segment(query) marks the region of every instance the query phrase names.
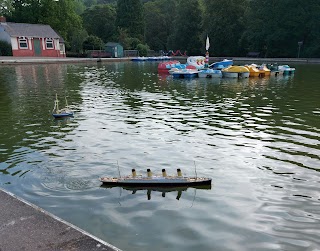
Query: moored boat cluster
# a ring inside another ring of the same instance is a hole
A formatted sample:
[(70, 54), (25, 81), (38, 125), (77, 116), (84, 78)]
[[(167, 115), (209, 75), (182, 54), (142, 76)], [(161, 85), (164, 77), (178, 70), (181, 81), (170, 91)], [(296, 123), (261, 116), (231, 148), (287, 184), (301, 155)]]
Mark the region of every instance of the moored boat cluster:
[(238, 78), (259, 77), (263, 77), (272, 75), (276, 76), (281, 75), (287, 75), (294, 74), (296, 68), (292, 68), (287, 65), (267, 64), (258, 65), (254, 64), (242, 65), (233, 65), (233, 60), (226, 59), (218, 62), (213, 63), (210, 65), (206, 65), (206, 58), (202, 56), (195, 57), (189, 57), (186, 64), (182, 64), (177, 60), (159, 63), (158, 68), (158, 73), (167, 73), (171, 74), (175, 78), (192, 78), (196, 77), (203, 78), (219, 78), (223, 77), (228, 78)]

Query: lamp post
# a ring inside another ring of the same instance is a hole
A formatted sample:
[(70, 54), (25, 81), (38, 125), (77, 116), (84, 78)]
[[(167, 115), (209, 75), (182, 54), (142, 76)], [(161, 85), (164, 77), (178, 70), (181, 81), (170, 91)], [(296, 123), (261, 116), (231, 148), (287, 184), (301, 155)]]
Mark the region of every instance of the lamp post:
[(298, 59), (300, 56), (300, 51), (302, 44), (303, 46), (303, 41), (299, 41), (298, 44), (299, 48), (298, 46)]

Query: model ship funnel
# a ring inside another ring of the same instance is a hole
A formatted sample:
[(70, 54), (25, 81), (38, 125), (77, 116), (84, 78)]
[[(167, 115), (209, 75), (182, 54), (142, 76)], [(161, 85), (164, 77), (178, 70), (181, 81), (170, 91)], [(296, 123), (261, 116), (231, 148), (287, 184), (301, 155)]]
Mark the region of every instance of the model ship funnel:
[(147, 169), (147, 175), (148, 177), (152, 177), (152, 173), (150, 169)]
[(163, 177), (167, 177), (167, 174), (165, 169), (162, 169), (162, 173)]
[(136, 177), (136, 170), (134, 169), (132, 169), (132, 177)]
[(180, 178), (182, 175), (182, 173), (180, 168), (178, 168), (177, 170), (177, 174)]

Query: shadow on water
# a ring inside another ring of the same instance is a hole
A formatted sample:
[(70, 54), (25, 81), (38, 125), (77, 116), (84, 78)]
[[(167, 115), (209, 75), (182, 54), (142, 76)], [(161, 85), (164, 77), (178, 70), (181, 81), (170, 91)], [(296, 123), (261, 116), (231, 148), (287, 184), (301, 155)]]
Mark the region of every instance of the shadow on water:
[(157, 192), (161, 193), (161, 196), (164, 197), (166, 196), (166, 193), (175, 192), (177, 192), (176, 200), (180, 200), (183, 191), (186, 191), (191, 188), (203, 190), (211, 190), (211, 185), (195, 186), (171, 187), (131, 187), (115, 185), (108, 185), (102, 184), (100, 188), (104, 188), (109, 189), (118, 187), (132, 192), (133, 195), (137, 193), (139, 191), (146, 191), (147, 199), (151, 201), (151, 193), (153, 192)]

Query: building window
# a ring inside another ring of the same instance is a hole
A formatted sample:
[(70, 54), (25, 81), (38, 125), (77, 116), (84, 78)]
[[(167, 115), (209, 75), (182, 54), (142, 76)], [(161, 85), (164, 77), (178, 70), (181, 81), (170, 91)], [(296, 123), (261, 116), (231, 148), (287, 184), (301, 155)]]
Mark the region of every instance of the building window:
[(54, 39), (47, 38), (46, 41), (46, 49), (54, 49), (53, 40)]
[(19, 48), (22, 49), (28, 49), (28, 42), (26, 38), (19, 38), (19, 42), (18, 40), (19, 44)]

